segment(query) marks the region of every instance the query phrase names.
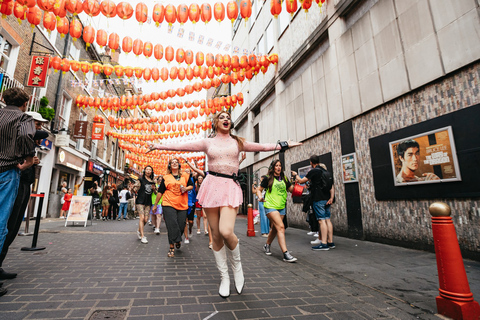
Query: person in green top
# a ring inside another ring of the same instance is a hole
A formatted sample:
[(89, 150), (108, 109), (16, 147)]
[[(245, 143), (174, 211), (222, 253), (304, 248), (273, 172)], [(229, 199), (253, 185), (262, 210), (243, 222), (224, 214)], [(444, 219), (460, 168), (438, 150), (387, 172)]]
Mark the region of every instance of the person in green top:
[[(285, 209), (287, 197), (287, 191), (292, 192), (294, 187), (289, 180), (284, 174), (282, 163), (278, 160), (273, 160), (270, 166), (266, 177), (264, 177), (260, 185), (257, 189), (257, 196), (260, 201), (265, 201), (264, 204), (265, 212), (271, 223), (271, 228), (264, 249), (266, 255), (271, 255), (270, 246), (277, 235), (278, 237), (278, 242), (283, 254), (283, 261), (288, 262), (294, 262), (298, 260), (291, 255), (287, 249), (285, 237), (285, 228), (283, 222), (283, 216), (286, 214)], [(265, 197), (261, 196), (264, 189), (266, 190)]]

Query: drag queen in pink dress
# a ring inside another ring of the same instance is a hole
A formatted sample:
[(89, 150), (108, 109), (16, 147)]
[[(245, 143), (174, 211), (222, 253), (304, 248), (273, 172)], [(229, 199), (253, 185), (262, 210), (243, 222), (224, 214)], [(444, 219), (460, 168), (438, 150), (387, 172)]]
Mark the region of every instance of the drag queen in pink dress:
[(276, 144), (261, 144), (249, 142), (232, 134), (233, 125), (230, 114), (226, 112), (219, 112), (213, 119), (214, 137), (189, 143), (168, 145), (156, 144), (150, 144), (150, 151), (158, 150), (202, 152), (207, 153), (209, 170), (197, 197), (198, 201), (205, 211), (213, 235), (213, 250), (216, 263), (221, 275), (221, 281), (219, 289), (219, 295), (224, 298), (230, 296), (230, 281), (228, 272), (227, 257), (231, 264), (234, 276), (236, 292), (241, 295), (244, 284), (244, 277), (241, 263), (238, 239), (234, 232), (235, 221), (239, 205), (243, 202), (242, 190), (237, 180), (237, 175), (239, 167), (239, 152), (244, 151), (249, 152), (272, 151), (284, 148), (301, 145), (295, 142)]

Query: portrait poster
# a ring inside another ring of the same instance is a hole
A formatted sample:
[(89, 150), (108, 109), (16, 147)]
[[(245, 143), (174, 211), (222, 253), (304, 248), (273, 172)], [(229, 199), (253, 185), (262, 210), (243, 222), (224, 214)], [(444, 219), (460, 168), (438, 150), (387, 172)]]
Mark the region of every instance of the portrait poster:
[(342, 155), (341, 159), (343, 176), (343, 182), (346, 183), (358, 182), (357, 173), (356, 153), (350, 153), (352, 154)]
[[(303, 166), (305, 167), (298, 168), (298, 170), (297, 174), (298, 174), (300, 178), (304, 178), (312, 168), (309, 164), (308, 166)], [(303, 183), (302, 185), (304, 185)]]
[(450, 126), (397, 140), (389, 143), (390, 153), (395, 186), (404, 186), (418, 184), (424, 184), (457, 181), (461, 181), (460, 172), (456, 152), (452, 130)]
[(86, 227), (86, 225), (90, 211), (91, 204), (92, 198), (91, 196), (73, 196), (71, 201), (69, 210), (65, 224), (66, 227), (67, 222), (84, 222)]

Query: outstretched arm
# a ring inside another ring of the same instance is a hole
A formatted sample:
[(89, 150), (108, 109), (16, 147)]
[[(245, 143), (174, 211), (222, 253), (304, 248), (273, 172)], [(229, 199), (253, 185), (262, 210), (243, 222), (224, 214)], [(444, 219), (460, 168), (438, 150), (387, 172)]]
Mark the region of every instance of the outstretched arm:
[(206, 139), (203, 139), (198, 141), (180, 144), (167, 144), (169, 145), (159, 144), (149, 143), (148, 146), (151, 149), (146, 153), (156, 150), (180, 151), (202, 152), (206, 152)]
[[(282, 148), (280, 144), (279, 143), (275, 144), (271, 144), (271, 143), (267, 144), (263, 144), (245, 141), (243, 142), (244, 146), (243, 151), (250, 152), (256, 152), (281, 150)], [(288, 147), (292, 147), (296, 146), (301, 145), (301, 143), (290, 141), (289, 141), (285, 143), (289, 144), (288, 145)]]
[(203, 177), (205, 177), (205, 175), (204, 171), (199, 169), (195, 166), (193, 165), (184, 158), (182, 158), (190, 167), (190, 168), (198, 174)]

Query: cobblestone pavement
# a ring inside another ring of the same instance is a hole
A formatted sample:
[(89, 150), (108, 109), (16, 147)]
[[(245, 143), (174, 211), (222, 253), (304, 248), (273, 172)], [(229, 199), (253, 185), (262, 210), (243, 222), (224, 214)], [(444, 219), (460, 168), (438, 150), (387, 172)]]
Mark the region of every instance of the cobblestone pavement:
[[(183, 244), (174, 259), (167, 257), (168, 245), (165, 226), (162, 221), (161, 235), (155, 236), (151, 227), (147, 228), (148, 244), (141, 244), (136, 235), (137, 220), (119, 221), (94, 221), (93, 225), (64, 227), (64, 222), (57, 219), (44, 219), (41, 224), (38, 246), (45, 246), (46, 250), (35, 252), (20, 251), (20, 247), (31, 246), (32, 237), (18, 237), (12, 245), (3, 267), (7, 271), (18, 272), (18, 278), (3, 282), (8, 289), (8, 294), (0, 298), (0, 319), (183, 319), (221, 319), (316, 319), (441, 319), (436, 313), (435, 296), (439, 294), (435, 254), (339, 237), (335, 237), (336, 249), (320, 252), (310, 250), (312, 237), (307, 235), (305, 230), (288, 228), (286, 234), (288, 248), (299, 261), (295, 263), (283, 263), (277, 242), (272, 244), (273, 256), (265, 256), (262, 249), (266, 238), (246, 236), (246, 219), (240, 216), (235, 227), (240, 240), (242, 259), (246, 282), (243, 294), (237, 296), (232, 281), (230, 298), (224, 299), (218, 296), (219, 277), (212, 254), (208, 248), (208, 237), (203, 234), (197, 236), (195, 228), (190, 244)], [(480, 300), (480, 263), (464, 260), (474, 299)]]

